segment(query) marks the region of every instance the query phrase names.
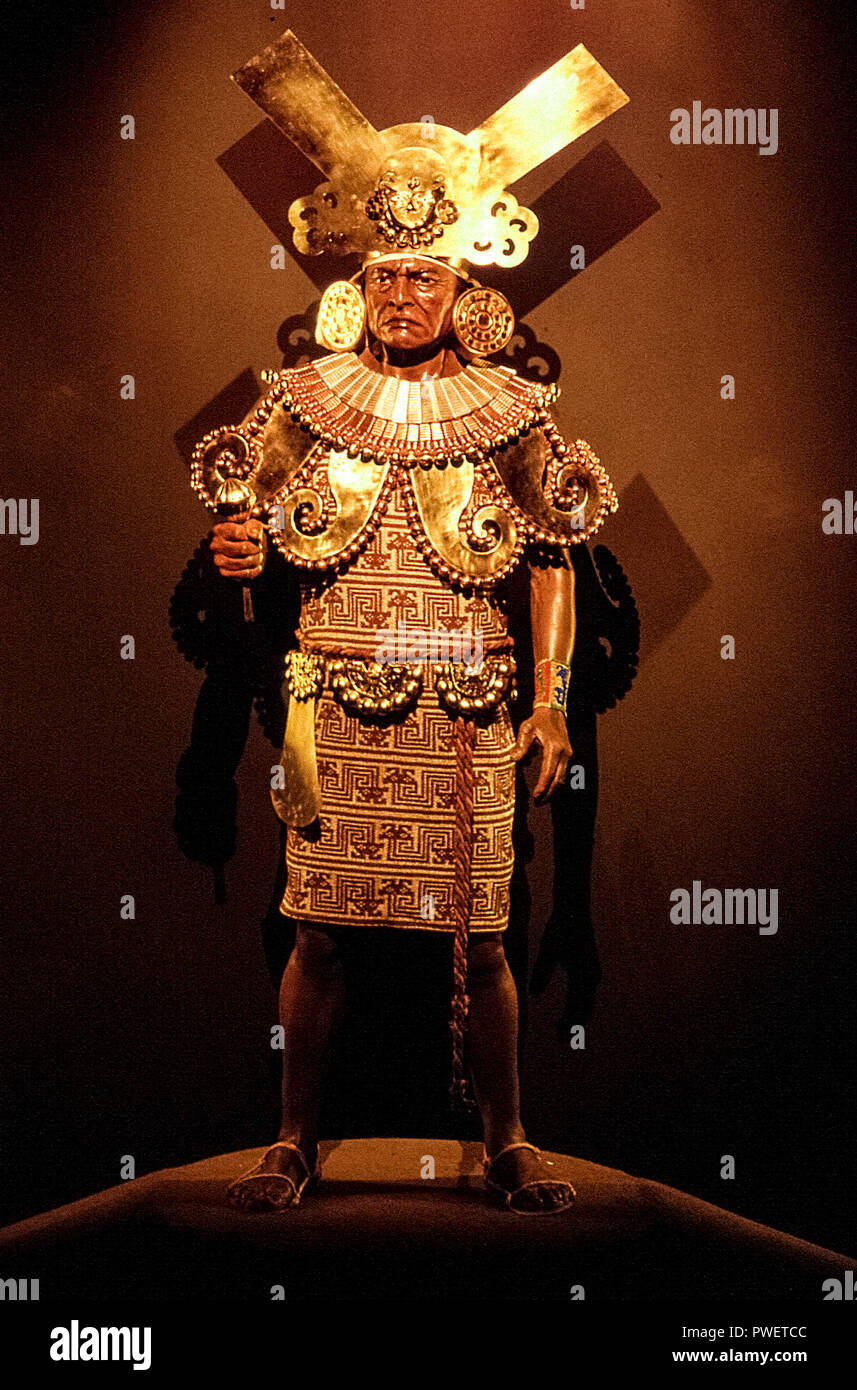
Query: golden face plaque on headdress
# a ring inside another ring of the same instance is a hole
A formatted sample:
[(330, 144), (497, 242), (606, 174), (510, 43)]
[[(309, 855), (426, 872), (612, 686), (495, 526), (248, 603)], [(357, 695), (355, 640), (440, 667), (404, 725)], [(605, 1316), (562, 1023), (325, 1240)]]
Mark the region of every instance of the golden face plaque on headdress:
[(366, 202), (366, 217), (377, 224), (378, 234), (390, 249), (413, 250), (430, 249), (447, 227), (457, 221), (460, 215), (459, 207), (446, 196), (447, 182), (444, 162), (434, 150), (411, 147), (391, 156), (382, 170), (375, 189)]

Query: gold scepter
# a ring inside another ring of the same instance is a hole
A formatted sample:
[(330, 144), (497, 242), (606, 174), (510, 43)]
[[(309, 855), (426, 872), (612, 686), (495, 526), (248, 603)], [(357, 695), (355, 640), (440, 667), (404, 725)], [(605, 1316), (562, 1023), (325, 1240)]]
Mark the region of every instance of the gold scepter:
[[(194, 448), (191, 466), (191, 486), (201, 501), (221, 519), (239, 522), (254, 518), (261, 519), (264, 526), (268, 508), (259, 499), (255, 476), (262, 459), (262, 451), (257, 437), (241, 426), (234, 427), (226, 426), (210, 432)], [(249, 579), (241, 582), (243, 618), (245, 622), (254, 622), (254, 613)]]
[[(280, 503), (296, 473), (318, 446), (317, 441), (280, 408), (286, 391), (278, 373), (262, 373), (271, 388), (248, 420), (238, 426), (224, 426), (207, 433), (195, 447), (191, 461), (191, 486), (200, 500), (223, 520), (241, 521), (257, 518), (267, 531), (282, 530), (283, 507)], [(250, 581), (241, 582), (244, 621), (254, 621)]]
[[(227, 476), (219, 485), (214, 497), (215, 510), (220, 519), (241, 522), (262, 514), (262, 508), (256, 506), (256, 495), (247, 482), (236, 476)], [(242, 580), (241, 585), (243, 616), (245, 622), (254, 622), (254, 613), (250, 584), (250, 580)]]

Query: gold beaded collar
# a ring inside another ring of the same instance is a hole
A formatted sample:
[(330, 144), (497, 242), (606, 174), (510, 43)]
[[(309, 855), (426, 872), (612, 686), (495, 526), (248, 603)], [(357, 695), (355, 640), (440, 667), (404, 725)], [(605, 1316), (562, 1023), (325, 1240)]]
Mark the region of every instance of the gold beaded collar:
[(311, 364), (277, 373), (275, 395), (284, 410), (307, 431), (335, 449), (387, 461), (392, 458), (412, 462), (468, 458), (477, 461), (546, 422), (546, 407), (559, 395), (559, 387), (528, 382), (508, 368), (490, 366), (478, 359), (454, 376), (410, 382), (371, 371), (351, 352), (332, 355)]

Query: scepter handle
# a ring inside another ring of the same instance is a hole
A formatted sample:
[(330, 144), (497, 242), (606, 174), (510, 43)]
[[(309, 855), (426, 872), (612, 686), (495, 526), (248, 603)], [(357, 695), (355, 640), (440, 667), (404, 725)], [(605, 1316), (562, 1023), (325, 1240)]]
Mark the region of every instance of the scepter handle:
[[(216, 512), (221, 521), (230, 521), (241, 524), (251, 518), (252, 512), (246, 508), (247, 498), (243, 498), (237, 506), (235, 500), (230, 501), (225, 498), (217, 505)], [(241, 580), (241, 586), (242, 609), (244, 622), (254, 622), (255, 618), (249, 580)]]

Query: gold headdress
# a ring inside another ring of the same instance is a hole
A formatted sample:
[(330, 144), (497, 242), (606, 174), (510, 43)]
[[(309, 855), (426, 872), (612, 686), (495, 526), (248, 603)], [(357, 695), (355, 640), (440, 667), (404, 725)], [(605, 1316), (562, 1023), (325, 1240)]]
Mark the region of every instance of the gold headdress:
[(539, 228), (535, 213), (518, 205), (508, 187), (627, 102), (628, 97), (580, 44), (467, 136), (428, 118), (377, 132), (290, 31), (286, 33), (232, 75), (234, 80), (327, 178), (314, 192), (293, 202), (289, 212), (296, 248), (308, 255), (357, 253), (365, 260), (380, 253), (420, 254), (460, 264), (515, 266), (524, 260)]

